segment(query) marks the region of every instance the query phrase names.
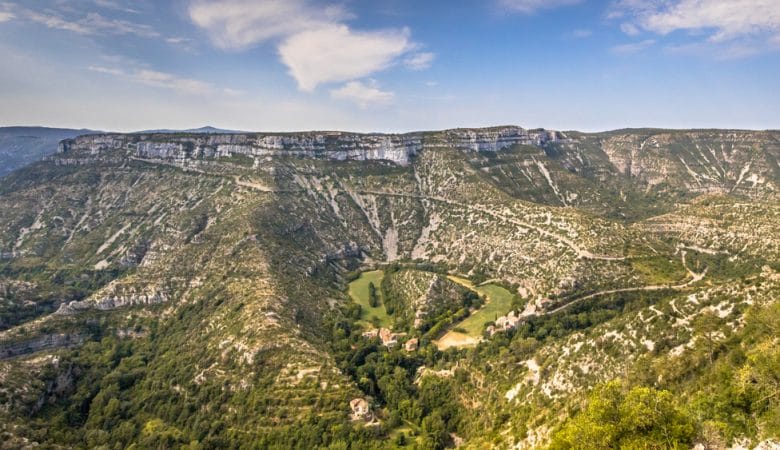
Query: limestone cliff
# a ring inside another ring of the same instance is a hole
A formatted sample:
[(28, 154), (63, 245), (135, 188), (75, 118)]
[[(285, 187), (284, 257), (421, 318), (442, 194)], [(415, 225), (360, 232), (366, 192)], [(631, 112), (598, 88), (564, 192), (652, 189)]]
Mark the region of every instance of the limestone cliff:
[(145, 159), (179, 160), (229, 157), (235, 155), (242, 155), (254, 158), (277, 157), (304, 157), (333, 160), (387, 160), (402, 166), (408, 165), (411, 158), (423, 149), (444, 146), (454, 147), (466, 151), (498, 151), (516, 144), (541, 146), (547, 143), (566, 139), (560, 132), (541, 130), (528, 130), (518, 127), (500, 127), (487, 129), (460, 129), (434, 133), (380, 134), (362, 134), (339, 132), (311, 132), (276, 134), (259, 133), (198, 135), (194, 134), (110, 134), (83, 136), (62, 141), (57, 152), (66, 155), (76, 153), (86, 156), (103, 156), (112, 151), (124, 151), (127, 156)]

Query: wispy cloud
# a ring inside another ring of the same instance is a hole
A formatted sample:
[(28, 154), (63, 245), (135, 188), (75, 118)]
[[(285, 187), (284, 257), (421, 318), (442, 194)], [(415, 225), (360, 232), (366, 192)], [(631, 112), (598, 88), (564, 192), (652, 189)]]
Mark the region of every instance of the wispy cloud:
[(403, 62), (406, 67), (412, 70), (423, 70), (431, 67), (436, 55), (430, 52), (423, 52), (410, 55), (409, 57), (405, 58)]
[(9, 11), (0, 11), (0, 23), (12, 20), (15, 18), (15, 15)]
[[(274, 41), (280, 58), (301, 91), (314, 91), (320, 84), (351, 81), (372, 75), (398, 63), (400, 58), (417, 48), (408, 28), (369, 30), (356, 30), (344, 23), (353, 16), (339, 5), (315, 6), (305, 0), (271, 0), (260, 2), (249, 0), (191, 0), (189, 11), (190, 19), (199, 27), (205, 30), (215, 46), (227, 50), (242, 50), (269, 41)], [(408, 67), (418, 69), (426, 68), (433, 59), (433, 54), (410, 55)], [(357, 89), (356, 85), (351, 85), (351, 89)]]
[(532, 14), (543, 9), (551, 9), (563, 6), (573, 5), (581, 2), (583, 0), (498, 0), (499, 6), (506, 10), (524, 14)]
[(0, 17), (5, 16), (6, 20), (21, 19), (53, 29), (71, 32), (82, 35), (133, 35), (145, 38), (160, 38), (160, 33), (154, 30), (151, 26), (118, 19), (107, 18), (97, 12), (90, 12), (78, 18), (69, 18), (53, 10), (38, 11), (30, 9), (16, 7), (11, 4), (6, 4), (7, 10), (0, 12)]
[(362, 108), (366, 108), (371, 105), (378, 104), (384, 104), (391, 103), (395, 98), (395, 94), (388, 91), (383, 91), (377, 87), (376, 82), (370, 80), (368, 84), (360, 81), (352, 81), (345, 84), (341, 87), (330, 91), (332, 98), (351, 101), (357, 104)]
[(177, 36), (173, 36), (165, 38), (165, 42), (169, 45), (189, 53), (196, 53), (198, 47), (195, 40), (188, 38)]
[(627, 18), (629, 24), (638, 30), (639, 28), (662, 35), (681, 30), (707, 34), (709, 42), (721, 42), (747, 36), (753, 36), (768, 33), (773, 34), (780, 31), (780, 3), (776, 0), (667, 0), (663, 1), (619, 0), (613, 4), (608, 18)]
[(214, 44), (219, 48), (233, 50), (241, 50), (270, 39), (289, 36), (298, 32), (330, 26), (351, 17), (341, 6), (330, 6), (323, 8), (314, 7), (303, 0), (268, 0), (260, 2), (252, 0), (193, 0), (189, 7), (189, 15), (193, 23), (205, 30)]
[(611, 49), (612, 52), (616, 54), (630, 54), (639, 52), (655, 44), (657, 42), (652, 39), (649, 39), (638, 42), (630, 43), (619, 45), (613, 46)]
[(639, 34), (640, 34), (640, 30), (635, 24), (626, 22), (627, 23), (622, 23), (620, 26), (621, 31), (626, 34), (630, 36), (635, 36)]
[(135, 23), (127, 21), (107, 18), (97, 13), (88, 13), (86, 17), (79, 22), (84, 27), (94, 34), (99, 34), (134, 35), (146, 38), (155, 38), (160, 37), (160, 33), (155, 30), (149, 25)]
[(24, 10), (20, 12), (23, 17), (28, 20), (35, 23), (46, 26), (48, 28), (62, 30), (84, 35), (93, 34), (93, 31), (79, 23), (74, 21), (69, 21), (57, 15), (53, 14), (41, 13), (29, 10)]
[(126, 5), (114, 0), (93, 0), (94, 4), (100, 7), (107, 9), (119, 11), (134, 14), (138, 14), (141, 12), (131, 7), (126, 6)]
[(114, 67), (96, 66), (88, 66), (89, 70), (95, 72), (119, 78), (131, 82), (157, 88), (172, 90), (183, 94), (194, 95), (201, 95), (217, 93), (221, 93), (233, 95), (239, 91), (231, 89), (219, 89), (210, 83), (145, 68), (136, 68), (129, 71), (127, 70)]

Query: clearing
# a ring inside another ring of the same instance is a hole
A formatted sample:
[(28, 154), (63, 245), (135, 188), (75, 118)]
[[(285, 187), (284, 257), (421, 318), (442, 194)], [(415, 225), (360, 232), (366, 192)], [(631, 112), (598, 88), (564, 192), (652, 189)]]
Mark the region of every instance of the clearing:
[[(361, 321), (368, 325), (373, 327), (373, 319), (375, 316), (378, 320), (379, 327), (390, 328), (393, 322), (391, 317), (387, 314), (384, 303), (381, 291), (381, 283), (384, 276), (384, 271), (380, 270), (375, 270), (361, 273), (360, 277), (349, 283), (348, 293), (353, 300), (361, 306)], [(369, 303), (369, 283), (373, 283), (376, 288), (376, 292), (380, 300), (380, 305), (376, 307), (371, 307)]]
[[(450, 330), (435, 343), (440, 350), (452, 347), (475, 346), (480, 340), (486, 323), (494, 321), (499, 317), (506, 315), (511, 309), (514, 296), (511, 292), (500, 286), (493, 284), (477, 286), (467, 279), (450, 275), (449, 279), (467, 288), (476, 292), (481, 296), (487, 297), (485, 305), (462, 321), (452, 326)], [(456, 328), (465, 330), (465, 333), (454, 331)]]

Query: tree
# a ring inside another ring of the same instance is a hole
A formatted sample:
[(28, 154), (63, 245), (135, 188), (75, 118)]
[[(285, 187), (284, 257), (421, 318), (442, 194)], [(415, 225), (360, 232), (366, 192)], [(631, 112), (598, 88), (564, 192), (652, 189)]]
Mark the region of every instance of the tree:
[(701, 336), (707, 351), (710, 365), (713, 363), (714, 356), (718, 343), (718, 337), (720, 334), (720, 319), (713, 311), (705, 311), (694, 319), (693, 325), (695, 332)]
[(445, 422), (437, 410), (433, 412), (433, 413), (422, 420), (422, 429), (425, 442), (431, 448), (443, 448), (445, 444), (448, 435)]
[(369, 298), (369, 305), (373, 308), (377, 308), (380, 304), (380, 302), (379, 297), (377, 293), (377, 290), (373, 282), (369, 282), (368, 286)]
[(617, 380), (596, 388), (589, 398), (588, 407), (568, 423), (553, 436), (551, 448), (556, 449), (642, 448), (649, 449), (690, 448), (696, 435), (696, 428), (691, 416), (676, 405), (672, 394), (667, 391), (660, 391), (646, 387), (634, 387), (627, 392), (622, 383)]

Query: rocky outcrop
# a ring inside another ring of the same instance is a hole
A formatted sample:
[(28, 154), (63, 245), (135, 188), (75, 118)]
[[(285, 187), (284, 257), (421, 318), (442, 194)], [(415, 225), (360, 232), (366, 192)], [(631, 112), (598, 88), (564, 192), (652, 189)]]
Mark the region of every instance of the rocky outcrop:
[(127, 293), (123, 295), (106, 295), (101, 297), (79, 301), (73, 301), (61, 304), (59, 309), (54, 313), (60, 315), (69, 315), (76, 314), (81, 311), (90, 310), (99, 310), (106, 311), (121, 308), (139, 305), (150, 305), (159, 304), (167, 301), (168, 297), (166, 293), (161, 291), (150, 291), (152, 292)]
[(780, 156), (780, 147), (773, 132), (718, 130), (704, 130), (674, 131), (658, 130), (644, 133), (635, 132), (615, 133), (600, 140), (600, 147), (619, 173), (645, 183), (651, 187), (666, 184), (683, 187), (687, 190), (698, 193), (717, 192), (734, 192), (750, 196), (760, 196), (771, 195), (778, 190), (773, 180)]
[(83, 334), (77, 334), (60, 333), (56, 334), (47, 334), (26, 341), (7, 343), (0, 343), (0, 360), (29, 354), (45, 350), (70, 347), (81, 345), (85, 340), (87, 336)]
[(445, 141), (457, 148), (466, 151), (485, 151), (492, 152), (499, 151), (514, 145), (531, 145), (540, 147), (550, 142), (557, 142), (566, 140), (565, 136), (560, 132), (548, 130), (528, 130), (518, 127), (501, 127), (488, 129), (466, 129), (452, 130), (445, 132)]
[(184, 161), (190, 159), (217, 158), (242, 155), (257, 159), (280, 157), (302, 157), (342, 161), (351, 160), (361, 161), (384, 160), (403, 166), (409, 165), (411, 159), (423, 149), (444, 146), (454, 147), (464, 151), (498, 151), (514, 145), (531, 145), (542, 146), (550, 142), (564, 140), (565, 136), (559, 132), (543, 130), (528, 130), (518, 127), (500, 127), (485, 129), (461, 129), (432, 133), (382, 134), (362, 134), (338, 132), (310, 132), (283, 134), (261, 134), (257, 133), (200, 135), (188, 134), (113, 134), (84, 136), (60, 142), (58, 159), (72, 163), (67, 155), (94, 156), (118, 152), (130, 157), (158, 160)]

